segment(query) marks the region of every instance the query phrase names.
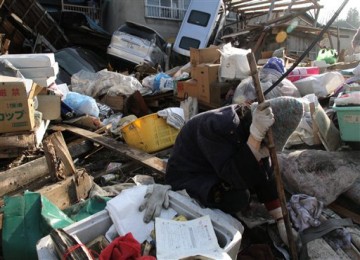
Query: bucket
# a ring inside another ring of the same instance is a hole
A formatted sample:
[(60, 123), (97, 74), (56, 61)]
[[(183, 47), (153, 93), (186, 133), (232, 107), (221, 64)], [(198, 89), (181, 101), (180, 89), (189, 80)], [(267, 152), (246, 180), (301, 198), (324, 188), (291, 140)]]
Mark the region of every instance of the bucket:
[(123, 126), (120, 130), (123, 137), (125, 141), (129, 146), (134, 147), (149, 153), (156, 152), (169, 147), (173, 145), (178, 134), (179, 130), (167, 124), (165, 119), (161, 117), (156, 113), (154, 113), (137, 119)]

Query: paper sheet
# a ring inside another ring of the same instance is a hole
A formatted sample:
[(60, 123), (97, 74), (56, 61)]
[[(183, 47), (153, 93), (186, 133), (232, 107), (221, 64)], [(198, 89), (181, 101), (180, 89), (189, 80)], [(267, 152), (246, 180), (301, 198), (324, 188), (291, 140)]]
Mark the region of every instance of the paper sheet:
[(226, 260), (231, 259), (229, 255), (218, 244), (217, 238), (209, 215), (204, 216), (193, 220), (185, 221), (177, 221), (159, 218), (156, 218), (155, 223), (157, 260), (179, 259), (191, 256), (204, 256), (213, 259), (222, 259)]
[[(147, 186), (145, 185), (135, 186), (135, 187), (124, 190), (118, 195), (114, 198), (107, 202), (106, 210), (108, 210), (110, 216), (115, 226), (117, 233), (122, 236), (130, 232), (131, 232), (135, 239), (140, 243), (146, 240), (151, 240), (149, 236), (151, 232), (154, 228), (154, 220), (148, 223), (144, 223), (143, 218), (145, 210), (141, 212), (138, 209), (143, 201), (146, 192)], [(174, 217), (177, 212), (170, 208), (166, 210), (164, 208), (160, 215), (161, 218), (170, 219)]]

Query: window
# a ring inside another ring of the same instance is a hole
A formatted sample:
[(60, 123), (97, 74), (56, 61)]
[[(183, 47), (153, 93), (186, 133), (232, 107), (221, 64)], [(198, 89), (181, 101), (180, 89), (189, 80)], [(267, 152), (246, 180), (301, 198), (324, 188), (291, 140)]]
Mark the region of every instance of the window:
[(192, 10), (190, 14), (188, 19), (188, 23), (193, 24), (200, 26), (206, 27), (208, 24), (210, 18), (210, 14), (208, 13), (203, 12), (194, 10)]
[(174, 20), (182, 20), (191, 0), (145, 0), (145, 16), (149, 18), (156, 18)]
[(183, 36), (180, 41), (179, 47), (186, 50), (190, 50), (190, 47), (195, 48), (199, 48), (200, 44), (200, 42), (199, 40), (184, 36)]
[(236, 21), (237, 17), (237, 13), (235, 12), (230, 11), (230, 12), (227, 13), (226, 19), (230, 21)]

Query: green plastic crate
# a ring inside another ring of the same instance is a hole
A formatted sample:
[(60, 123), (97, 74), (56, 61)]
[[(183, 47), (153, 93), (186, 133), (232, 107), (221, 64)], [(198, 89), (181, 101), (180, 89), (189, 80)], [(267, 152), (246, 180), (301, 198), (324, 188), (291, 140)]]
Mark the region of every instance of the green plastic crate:
[(360, 142), (360, 106), (348, 106), (336, 107), (336, 105), (332, 107), (336, 111), (338, 119), (340, 133), (341, 135), (341, 139), (344, 141), (353, 141)]

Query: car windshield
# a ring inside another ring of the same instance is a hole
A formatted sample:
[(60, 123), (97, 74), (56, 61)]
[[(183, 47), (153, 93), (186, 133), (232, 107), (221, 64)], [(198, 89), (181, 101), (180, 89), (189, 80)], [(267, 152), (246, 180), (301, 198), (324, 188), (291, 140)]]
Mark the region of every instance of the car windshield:
[(127, 22), (119, 28), (119, 31), (122, 32), (141, 38), (151, 41), (155, 41), (156, 45), (161, 49), (164, 50), (164, 49), (166, 45), (166, 41), (155, 31), (147, 27), (130, 22)]

